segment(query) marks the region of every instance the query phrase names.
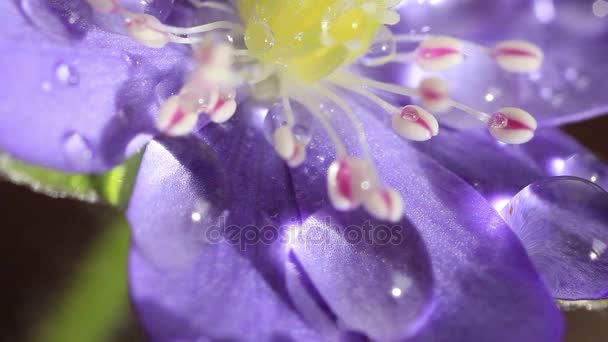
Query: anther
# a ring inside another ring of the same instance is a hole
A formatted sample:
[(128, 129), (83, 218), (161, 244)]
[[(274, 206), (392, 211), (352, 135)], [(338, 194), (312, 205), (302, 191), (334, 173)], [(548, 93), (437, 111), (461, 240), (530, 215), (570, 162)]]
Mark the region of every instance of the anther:
[(157, 121), (157, 129), (168, 136), (183, 136), (191, 133), (195, 126), (198, 120), (198, 115), (195, 113), (185, 111), (180, 105), (180, 96), (172, 96), (162, 105), (159, 114)]
[(461, 41), (450, 37), (440, 36), (436, 36), (422, 41), (416, 51), (416, 60), (419, 66), (428, 71), (441, 71), (455, 66), (463, 62), (464, 58), (462, 50), (463, 49)]
[(508, 144), (520, 144), (525, 143), (532, 139), (535, 131), (537, 127), (537, 123), (533, 116), (526, 112), (518, 108), (507, 107), (501, 109), (497, 112), (491, 115), (488, 125), (491, 133), (496, 139)]
[(120, 8), (120, 7), (117, 2), (117, 0), (87, 0), (87, 1), (92, 8), (96, 11), (102, 13), (116, 13)]
[(518, 40), (511, 40), (498, 43), (492, 51), (492, 54), (500, 67), (509, 72), (518, 72), (525, 73), (538, 70), (542, 66), (543, 60), (543, 52), (539, 47), (526, 41)]
[(389, 188), (378, 188), (377, 190), (373, 191), (365, 201), (364, 206), (367, 212), (377, 219), (395, 223), (401, 220), (404, 212), (404, 206), (402, 196), (396, 191)]
[(402, 108), (401, 111), (393, 114), (392, 123), (394, 129), (403, 137), (410, 140), (419, 141), (426, 141), (437, 135), (439, 130), (439, 124), (433, 115), (420, 107), (412, 105), (409, 105)]
[(306, 159), (306, 146), (295, 137), (290, 127), (286, 126), (282, 126), (276, 130), (273, 136), (275, 150), (280, 157), (287, 162), (290, 167), (297, 167)]
[(378, 182), (376, 175), (369, 162), (362, 159), (351, 157), (344, 157), (333, 162), (329, 167), (327, 176), (328, 186), (328, 195), (334, 207), (339, 210), (350, 210), (360, 206), (377, 186)]
[(214, 108), (207, 112), (212, 122), (219, 124), (223, 123), (229, 120), (235, 114), (237, 107), (233, 89), (228, 91), (221, 91), (219, 98)]
[(125, 20), (129, 34), (131, 37), (143, 45), (152, 48), (163, 48), (170, 40), (170, 35), (153, 27), (157, 27), (162, 26), (159, 20), (153, 16), (145, 14), (133, 14), (128, 16)]
[(433, 112), (438, 113), (443, 113), (447, 111), (451, 108), (451, 101), (449, 95), (449, 85), (445, 80), (436, 77), (432, 77), (423, 80), (419, 85), (418, 90), (424, 107)]

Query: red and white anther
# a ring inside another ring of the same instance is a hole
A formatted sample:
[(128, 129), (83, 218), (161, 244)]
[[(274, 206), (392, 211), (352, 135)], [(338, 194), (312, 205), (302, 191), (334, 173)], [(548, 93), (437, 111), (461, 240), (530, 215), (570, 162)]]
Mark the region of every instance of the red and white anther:
[(234, 51), (233, 47), (229, 44), (224, 42), (208, 42), (198, 46), (194, 50), (194, 56), (197, 61), (200, 65), (211, 65), (219, 67), (229, 67), (233, 64), (234, 58)]
[(367, 212), (377, 219), (395, 223), (401, 220), (404, 212), (404, 204), (401, 195), (395, 190), (388, 188), (378, 188), (370, 194), (370, 196), (365, 200), (364, 205)]
[(302, 164), (306, 157), (306, 146), (296, 138), (291, 129), (287, 126), (282, 126), (275, 131), (273, 136), (274, 146), (277, 153), (283, 160), (285, 160), (290, 167), (296, 167)]
[(358, 158), (350, 157), (346, 157), (334, 161), (330, 166), (327, 173), (328, 189), (328, 195), (334, 207), (339, 210), (351, 210), (361, 205), (377, 187), (378, 181), (376, 174), (369, 162)]
[(120, 8), (119, 4), (118, 4), (117, 0), (87, 0), (87, 1), (92, 8), (96, 11), (102, 13), (113, 13), (117, 12)]
[(541, 68), (544, 59), (542, 50), (537, 46), (526, 41), (520, 40), (509, 40), (497, 44), (492, 51), (492, 54), (500, 67), (507, 71), (524, 73), (536, 71)]
[(463, 50), (463, 45), (461, 41), (450, 37), (440, 36), (436, 36), (422, 41), (415, 52), (418, 65), (422, 68), (429, 71), (440, 71), (448, 69), (462, 63), (464, 59)]
[(491, 115), (488, 125), (491, 134), (498, 140), (508, 144), (521, 144), (527, 142), (533, 138), (537, 126), (537, 122), (534, 117), (525, 111), (518, 108), (507, 107), (501, 109), (497, 112)]
[(433, 112), (438, 113), (443, 113), (447, 111), (451, 108), (451, 100), (449, 96), (449, 85), (445, 80), (436, 77), (432, 77), (423, 80), (419, 85), (418, 90), (424, 107)]
[(426, 141), (437, 135), (439, 131), (439, 125), (434, 116), (419, 106), (409, 105), (402, 108), (400, 112), (393, 114), (392, 123), (394, 130), (406, 139), (417, 141)]
[(213, 123), (219, 124), (223, 123), (229, 120), (235, 113), (237, 108), (237, 104), (235, 100), (235, 94), (234, 90), (220, 90), (219, 96), (218, 100), (213, 108), (206, 112)]
[(146, 14), (130, 14), (125, 20), (128, 32), (131, 37), (143, 45), (152, 48), (163, 48), (170, 40), (169, 34), (157, 28), (163, 26), (156, 17)]
[(180, 96), (176, 95), (169, 98), (161, 107), (156, 125), (158, 130), (168, 136), (182, 136), (190, 134), (195, 127), (198, 120), (198, 115), (195, 113), (185, 111), (180, 102)]

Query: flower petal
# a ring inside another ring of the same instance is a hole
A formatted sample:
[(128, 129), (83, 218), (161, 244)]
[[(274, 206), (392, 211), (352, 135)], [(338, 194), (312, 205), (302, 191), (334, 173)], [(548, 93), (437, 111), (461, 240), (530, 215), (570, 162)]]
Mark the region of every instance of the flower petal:
[(524, 244), (532, 261), (555, 297), (562, 299), (599, 299), (608, 297), (608, 209), (608, 193), (592, 183), (575, 177), (553, 177), (534, 183), (517, 194), (503, 210), (503, 216)]
[[(102, 31), (91, 24), (91, 9), (83, 1), (57, 1), (51, 2), (32, 0), (28, 1), (3, 1), (0, 6), (4, 19), (0, 24), (0, 47), (3, 59), (0, 69), (4, 78), (0, 88), (2, 103), (0, 110), (0, 148), (18, 158), (34, 164), (75, 172), (104, 171), (121, 162), (145, 143), (154, 132), (151, 117), (158, 106), (155, 88), (170, 69), (173, 75), (179, 75), (171, 68), (184, 54), (175, 49), (151, 50), (139, 46), (129, 38)], [(65, 19), (71, 15), (73, 20)]]
[[(363, 121), (382, 180), (390, 187), (400, 192), (406, 204), (406, 227), (415, 225), (430, 256), (435, 282), (435, 308), (412, 340), (419, 341), (476, 341), (493, 340), (498, 336), (504, 341), (554, 341), (560, 339), (563, 332), (562, 317), (535, 271), (518, 239), (491, 206), (472, 188), (460, 179), (404, 142), (371, 115), (374, 111), (359, 102), (354, 107)], [(314, 150), (308, 154), (320, 156), (295, 171), (293, 177), (301, 213), (306, 217), (329, 206), (325, 191), (317, 186), (324, 180), (310, 176), (324, 173), (333, 156), (332, 146), (324, 139), (320, 141), (313, 140), (310, 145)], [(344, 262), (340, 259), (320, 261), (320, 256), (309, 253), (297, 256), (315, 284), (321, 276), (331, 279), (331, 275), (322, 275), (322, 266)], [(339, 319), (348, 323), (357, 317), (358, 313), (336, 310)], [(349, 146), (356, 142), (356, 135), (351, 133), (346, 140)], [(320, 294), (333, 294), (328, 287), (319, 286)], [(341, 245), (337, 245), (332, 255), (339, 255)], [(350, 125), (343, 123), (337, 126), (342, 130)], [(332, 265), (332, 271), (347, 266)], [(326, 299), (332, 309), (338, 305)], [(361, 213), (349, 213), (359, 218)], [(334, 114), (333, 119), (341, 115)]]
[[(540, 46), (544, 53), (544, 65), (540, 71), (532, 74), (511, 74), (501, 70), (490, 56), (468, 47), (467, 58), (463, 64), (446, 72), (445, 76), (453, 86), (452, 94), (454, 99), (491, 113), (500, 107), (515, 106), (523, 108), (534, 115), (542, 126), (550, 126), (588, 119), (608, 112), (608, 101), (602, 90), (608, 85), (608, 79), (604, 76), (608, 70), (608, 63), (604, 57), (607, 51), (608, 36), (604, 19), (594, 15), (591, 2), (549, 1), (514, 1), (493, 3), (462, 1), (457, 0), (439, 2), (408, 2), (399, 9), (404, 18), (395, 31), (406, 32), (427, 32), (440, 35), (445, 34), (492, 45), (500, 41), (511, 39), (526, 39)], [(385, 78), (398, 77), (392, 81), (404, 82), (416, 86), (424, 74), (416, 66), (399, 72), (387, 72)], [(464, 120), (460, 112), (452, 111), (442, 120), (456, 127), (474, 126), (474, 120)]]
[[(285, 283), (287, 256), (281, 238), (283, 225), (298, 217), (286, 168), (261, 135), (253, 135), (257, 114), (255, 110), (244, 108), (235, 118), (222, 126), (210, 125), (203, 130), (204, 138), (173, 139), (150, 143), (146, 151), (127, 216), (133, 228), (134, 246), (130, 270), (133, 299), (148, 333), (155, 339), (166, 341), (195, 341), (206, 338), (214, 340), (290, 340), (299, 341), (322, 340), (295, 311), (289, 300)], [(304, 291), (302, 285), (294, 291)], [(325, 316), (316, 319), (327, 321)]]

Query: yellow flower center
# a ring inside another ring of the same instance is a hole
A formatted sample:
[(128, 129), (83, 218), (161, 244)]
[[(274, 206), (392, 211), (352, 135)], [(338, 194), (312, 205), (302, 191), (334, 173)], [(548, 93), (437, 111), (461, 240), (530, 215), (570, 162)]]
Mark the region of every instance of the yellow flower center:
[(306, 82), (316, 81), (328, 75), (341, 66), (349, 63), (361, 56), (368, 50), (382, 24), (374, 14), (383, 7), (387, 0), (238, 0), (238, 7), (241, 18), (246, 27), (245, 40), (249, 53), (262, 62), (281, 67), (290, 76)]

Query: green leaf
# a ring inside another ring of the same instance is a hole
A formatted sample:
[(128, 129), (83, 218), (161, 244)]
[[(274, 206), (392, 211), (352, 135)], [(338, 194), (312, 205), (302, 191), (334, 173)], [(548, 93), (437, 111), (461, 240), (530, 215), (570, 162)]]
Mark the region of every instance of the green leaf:
[(62, 198), (67, 197), (90, 202), (105, 202), (123, 208), (127, 205), (141, 161), (141, 153), (133, 157), (121, 165), (106, 173), (100, 174), (72, 174), (31, 165), (15, 159), (4, 153), (0, 153), (0, 175), (17, 184), (26, 185), (35, 191), (54, 197)]
[(104, 230), (83, 260), (79, 268), (80, 272), (73, 278), (68, 288), (52, 311), (47, 314), (45, 319), (38, 328), (33, 330), (32, 342), (59, 342), (74, 341), (101, 342), (111, 340), (111, 336), (125, 319), (129, 309), (127, 262), (129, 246), (129, 225), (121, 214)]

